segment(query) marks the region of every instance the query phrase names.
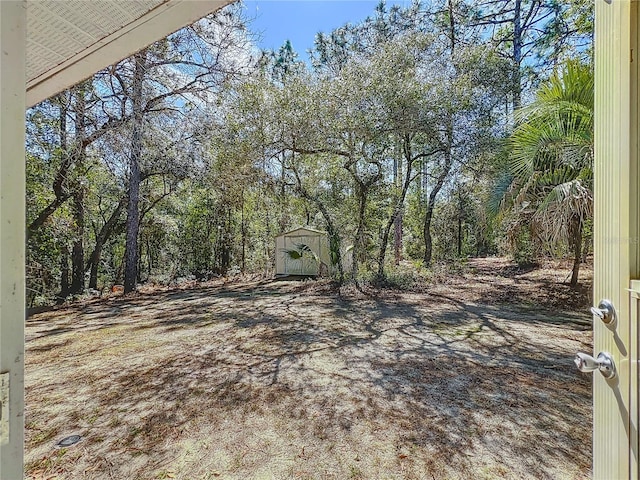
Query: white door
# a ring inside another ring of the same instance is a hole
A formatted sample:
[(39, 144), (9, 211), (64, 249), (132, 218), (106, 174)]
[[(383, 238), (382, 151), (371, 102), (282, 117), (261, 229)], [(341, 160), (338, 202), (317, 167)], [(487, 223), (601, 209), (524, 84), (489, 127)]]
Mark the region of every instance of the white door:
[(640, 213), (638, 149), (638, 67), (640, 55), (637, 36), (638, 16), (638, 2), (629, 0), (596, 0), (595, 63), (595, 151), (594, 184), (595, 205), (594, 226), (594, 303), (598, 304), (601, 299), (610, 299), (617, 313), (617, 321), (607, 324), (594, 315), (594, 358), (601, 352), (610, 353), (618, 372), (614, 378), (608, 379), (598, 371), (593, 373), (594, 401), (593, 473), (594, 479), (638, 479), (638, 300), (630, 290), (639, 286), (632, 281), (639, 278), (640, 240), (639, 217)]
[[(285, 250), (296, 250), (302, 253), (301, 258), (293, 258), (289, 255), (285, 255), (285, 272), (289, 275), (318, 275), (319, 269), (320, 235), (301, 235), (292, 236), (285, 236)], [(305, 247), (301, 249), (301, 245), (307, 247), (312, 251), (308, 252)]]

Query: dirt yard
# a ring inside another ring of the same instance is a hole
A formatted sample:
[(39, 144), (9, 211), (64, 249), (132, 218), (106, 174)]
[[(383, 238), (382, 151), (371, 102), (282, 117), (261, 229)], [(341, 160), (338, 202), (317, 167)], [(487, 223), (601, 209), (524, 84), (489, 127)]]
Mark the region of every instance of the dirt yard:
[[(501, 259), (472, 260), (468, 272), (418, 292), (342, 290), (341, 295), (323, 282), (291, 282), (217, 283), (92, 301), (36, 315), (27, 320), (26, 466), (28, 479), (496, 479), (581, 479), (590, 477), (591, 413), (591, 377), (577, 372), (572, 362), (575, 351), (592, 351), (588, 308), (589, 272), (583, 290), (575, 292), (560, 284), (568, 270), (543, 269), (523, 271)], [(70, 448), (55, 448), (60, 439), (78, 434), (83, 440)]]

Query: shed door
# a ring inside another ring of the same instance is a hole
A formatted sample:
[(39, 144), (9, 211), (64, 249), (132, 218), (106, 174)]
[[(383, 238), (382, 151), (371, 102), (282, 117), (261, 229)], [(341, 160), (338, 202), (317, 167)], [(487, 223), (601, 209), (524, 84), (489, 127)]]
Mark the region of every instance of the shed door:
[(284, 237), (284, 248), (288, 250), (298, 250), (301, 245), (308, 246), (313, 252), (315, 256), (303, 250), (303, 256), (299, 259), (292, 258), (288, 255), (285, 255), (285, 273), (289, 275), (317, 275), (319, 271), (319, 264), (318, 260), (320, 252), (320, 235), (294, 235)]
[(594, 300), (596, 304), (602, 299), (610, 299), (617, 312), (617, 324), (608, 326), (594, 315), (594, 357), (600, 352), (610, 353), (617, 367), (617, 376), (609, 381), (597, 371), (593, 375), (594, 399), (593, 477), (597, 479), (617, 479), (638, 478), (638, 300), (630, 290), (638, 287), (640, 248), (639, 214), (640, 210), (638, 163), (638, 67), (640, 54), (637, 37), (638, 15), (638, 2), (629, 0), (596, 0), (595, 63), (595, 154), (594, 177), (595, 210), (594, 221)]

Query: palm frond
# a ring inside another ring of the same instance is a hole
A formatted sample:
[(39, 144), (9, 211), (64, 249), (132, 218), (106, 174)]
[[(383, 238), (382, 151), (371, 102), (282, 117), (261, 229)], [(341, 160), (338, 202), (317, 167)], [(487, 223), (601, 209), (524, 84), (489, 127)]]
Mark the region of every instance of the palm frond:
[(541, 241), (550, 247), (554, 247), (567, 239), (572, 233), (571, 229), (576, 222), (583, 224), (593, 213), (593, 198), (591, 190), (583, 185), (579, 178), (554, 186), (539, 205), (532, 219), (533, 230)]
[(508, 171), (503, 171), (495, 180), (489, 192), (488, 205), (488, 211), (493, 215), (497, 215), (503, 208), (504, 210), (505, 202), (509, 202), (509, 194), (512, 190), (514, 180), (514, 176)]
[(300, 260), (306, 257), (310, 257), (313, 261), (319, 262), (319, 258), (317, 254), (307, 245), (303, 243), (295, 243), (292, 249), (281, 249), (284, 255), (289, 257), (292, 260)]
[(508, 238), (516, 239), (523, 226), (527, 226), (539, 244), (550, 250), (570, 239), (576, 227), (591, 217), (593, 208), (593, 74), (590, 67), (574, 62), (567, 62), (561, 70), (556, 72), (548, 82), (541, 86), (534, 102), (516, 112), (516, 126), (509, 140), (510, 153), (509, 168), (512, 179), (509, 192), (511, 203), (501, 202), (501, 208), (508, 208), (510, 212), (505, 218)]

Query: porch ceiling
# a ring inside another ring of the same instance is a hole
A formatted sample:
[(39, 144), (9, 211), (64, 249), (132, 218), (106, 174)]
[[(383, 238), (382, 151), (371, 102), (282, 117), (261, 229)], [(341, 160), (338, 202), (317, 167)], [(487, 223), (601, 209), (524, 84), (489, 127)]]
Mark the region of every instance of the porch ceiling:
[(88, 77), (97, 71), (130, 55), (161, 38), (217, 10), (232, 0), (31, 0), (26, 0), (27, 24), (26, 83), (27, 87), (26, 102), (29, 107)]

